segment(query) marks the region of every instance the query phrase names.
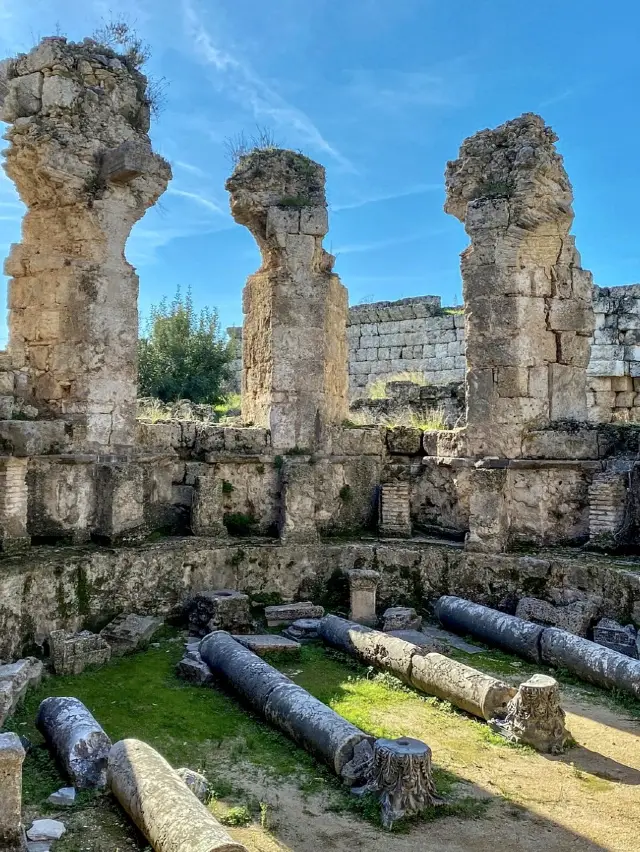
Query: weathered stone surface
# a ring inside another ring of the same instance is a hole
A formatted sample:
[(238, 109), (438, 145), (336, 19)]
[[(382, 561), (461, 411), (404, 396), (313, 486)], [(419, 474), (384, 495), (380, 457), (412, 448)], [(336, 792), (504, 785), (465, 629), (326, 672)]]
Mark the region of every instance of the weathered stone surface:
[(7, 717), (12, 715), (24, 699), (28, 689), (34, 688), (39, 685), (43, 671), (43, 666), (42, 662), (32, 657), (28, 657), (11, 664), (0, 665), (0, 727), (4, 724)]
[(443, 804), (443, 800), (437, 795), (432, 773), (431, 749), (424, 743), (415, 739), (405, 737), (394, 740), (382, 739), (376, 740), (366, 789), (379, 795), (381, 803), (382, 823), (386, 828), (390, 828), (394, 822), (403, 817), (419, 813), (428, 807)]
[(69, 697), (52, 697), (44, 700), (40, 706), (36, 722), (38, 728), (52, 748), (76, 789), (103, 788), (106, 784), (107, 757), (111, 746), (111, 741), (99, 724), (85, 706), (78, 699)]
[(321, 619), (324, 615), (324, 608), (314, 604), (310, 601), (303, 601), (286, 604), (269, 606), (265, 607), (264, 613), (269, 627), (284, 625), (290, 625), (301, 619)]
[(111, 649), (112, 656), (120, 656), (140, 650), (147, 647), (153, 636), (165, 622), (162, 618), (138, 615), (133, 613), (128, 614), (122, 614), (111, 622), (100, 632), (100, 636), (107, 642)]
[(387, 430), (386, 439), (388, 449), (391, 454), (410, 455), (417, 455), (421, 453), (422, 447), (422, 433), (420, 429), (409, 427), (396, 427)]
[(58, 807), (72, 807), (75, 801), (76, 792), (74, 787), (62, 787), (48, 797), (47, 802), (52, 805)]
[[(78, 423), (73, 442), (91, 449), (130, 447), (135, 438), (137, 315), (137, 275), (125, 258), (124, 247), (132, 227), (165, 190), (171, 173), (168, 163), (150, 151), (146, 78), (124, 61), (105, 66), (100, 58), (102, 47), (88, 40), (79, 45), (59, 39), (46, 40), (13, 64), (13, 77), (8, 82), (2, 115), (10, 123), (4, 167), (27, 207), (20, 245), (12, 249), (9, 270), (9, 350), (14, 366), (26, 380), (20, 394), (42, 414)], [(124, 144), (148, 149), (145, 171), (127, 184), (106, 181), (101, 171), (102, 156)]]
[(379, 521), (380, 534), (384, 536), (407, 538), (411, 536), (412, 528), (411, 520), (410, 487), (408, 482), (383, 483), (380, 490)]
[(228, 633), (216, 632), (206, 637), (201, 644), (201, 655), (215, 674), (220, 675), (272, 724), (313, 754), (321, 758), (340, 776), (344, 766), (353, 759), (355, 747), (364, 740), (372, 739), (250, 651), (237, 643)]
[(564, 606), (555, 606), (547, 602), (534, 598), (526, 597), (519, 600), (516, 610), (516, 617), (546, 626), (556, 627), (579, 636), (586, 636), (593, 622), (597, 616), (599, 608), (595, 602), (587, 600), (576, 601)]
[(415, 609), (408, 607), (391, 607), (384, 612), (383, 617), (383, 631), (388, 632), (400, 630), (419, 630), (422, 623), (422, 617), (417, 615)]
[(60, 839), (66, 831), (64, 824), (58, 820), (48, 819), (40, 819), (34, 821), (30, 829), (27, 830), (27, 837), (30, 841), (39, 842), (50, 842)]
[(137, 740), (127, 739), (115, 744), (109, 754), (108, 776), (109, 786), (121, 805), (157, 852), (246, 852), (245, 847), (233, 841), (225, 830), (209, 811), (197, 798), (177, 772), (172, 769), (165, 759), (150, 746)]
[(233, 639), (259, 656), (263, 656), (273, 653), (298, 654), (301, 648), (300, 643), (282, 636), (267, 634), (262, 635), (258, 634), (250, 635), (233, 635)]
[(508, 704), (506, 715), (503, 720), (493, 720), (492, 727), (509, 741), (528, 745), (543, 753), (561, 754), (571, 736), (565, 727), (565, 714), (561, 707), (558, 682), (546, 675), (535, 674), (528, 680), (520, 685), (517, 693)]
[(582, 679), (602, 687), (625, 692), (640, 698), (640, 661), (628, 657), (588, 640), (554, 628), (546, 628), (541, 636), (541, 657), (543, 662), (556, 667), (567, 669)]
[(515, 689), (501, 681), (456, 661), (437, 653), (429, 653), (423, 656), (413, 656), (410, 677), (410, 682), (415, 688), (449, 702), (471, 714), (487, 720), (504, 716), (509, 701), (515, 693)]
[(211, 794), (211, 786), (205, 776), (188, 768), (180, 768), (176, 770), (178, 775), (200, 802), (207, 804)]
[(538, 115), (526, 114), (493, 130), (483, 130), (463, 142), (458, 159), (447, 164), (445, 210), (463, 222), (472, 244), (462, 255), (462, 273), (465, 304), (467, 373), (467, 435), (471, 455), (517, 458), (522, 455), (521, 434), (525, 426), (543, 426), (554, 420), (586, 420), (586, 372), (588, 347), (576, 339), (580, 335), (589, 336), (594, 326), (591, 293), (569, 230), (573, 219), (571, 186), (554, 144), (557, 138)]
[(199, 652), (190, 651), (176, 666), (176, 676), (183, 680), (199, 685), (207, 685), (213, 682), (213, 674), (207, 665), (201, 658)]
[(327, 228), (324, 168), (301, 155), (280, 149), (257, 150), (241, 158), (227, 184), (233, 218), (250, 229), (259, 246), (264, 261), (260, 270), (249, 278), (243, 296), (244, 313), (242, 407), (244, 421), (270, 429), (274, 449), (309, 449), (326, 444), (331, 426), (348, 418), (347, 338), (346, 334), (347, 292), (332, 271), (334, 258), (322, 249), (322, 240)]
[(638, 659), (639, 655), (637, 630), (631, 624), (624, 627), (612, 619), (601, 619), (594, 628), (593, 635), (594, 642), (626, 656)]
[(5, 849), (9, 852), (21, 852), (25, 849), (21, 819), (22, 791), (22, 766), (25, 756), (25, 752), (17, 733), (0, 733), (0, 848)]
[(283, 632), (283, 636), (302, 644), (314, 641), (319, 638), (318, 629), (319, 631), (320, 618), (301, 618), (291, 623)]
[(49, 635), (49, 643), (52, 665), (55, 673), (59, 675), (79, 674), (89, 666), (100, 666), (109, 661), (112, 653), (111, 648), (102, 636), (94, 634), (89, 631), (82, 631), (78, 633), (68, 633), (63, 630), (55, 630)]
[(232, 590), (201, 591), (195, 595), (189, 606), (189, 624), (190, 632), (194, 635), (204, 636), (210, 632), (223, 629), (239, 633), (247, 633), (251, 628), (250, 599), (246, 594)]
[(378, 584), (380, 580), (380, 573), (376, 571), (363, 569), (353, 569), (348, 572), (350, 595), (350, 620), (363, 624), (372, 625), (377, 624), (376, 603), (376, 595)]
[(463, 635), (472, 635), (491, 645), (496, 645), (508, 651), (516, 653), (535, 663), (540, 663), (540, 641), (544, 628), (540, 626), (454, 596), (442, 596), (435, 605), (435, 613), (443, 626)]

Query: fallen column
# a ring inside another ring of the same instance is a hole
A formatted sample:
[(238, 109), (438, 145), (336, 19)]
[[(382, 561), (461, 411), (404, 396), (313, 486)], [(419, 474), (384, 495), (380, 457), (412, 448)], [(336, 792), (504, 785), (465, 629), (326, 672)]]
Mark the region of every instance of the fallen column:
[(442, 596), (435, 605), (435, 613), (442, 625), (461, 635), (470, 634), (490, 644), (516, 654), (535, 663), (541, 662), (540, 651), (540, 639), (545, 628), (541, 626), (455, 596)]
[(410, 683), (414, 688), (443, 700), (447, 700), (464, 711), (488, 721), (495, 718), (502, 718), (507, 711), (507, 705), (516, 693), (516, 689), (497, 679), (456, 661), (437, 653), (429, 653), (424, 656), (413, 656)]
[(233, 840), (208, 810), (196, 797), (163, 757), (149, 745), (134, 739), (118, 741), (110, 751), (108, 759), (108, 783), (115, 797), (156, 852), (246, 852), (246, 848)]
[(49, 697), (41, 703), (36, 722), (36, 726), (51, 745), (73, 784), (78, 789), (102, 788), (106, 786), (106, 774), (108, 754), (111, 747), (111, 740), (83, 703), (73, 697)]
[(10, 852), (21, 852), (26, 848), (21, 821), (22, 771), (22, 766), (25, 756), (25, 751), (16, 733), (1, 733), (0, 738), (0, 849)]
[(418, 690), (448, 701), (467, 712), (487, 720), (504, 715), (509, 701), (516, 693), (515, 689), (494, 678), (438, 653), (424, 653), (424, 649), (403, 640), (351, 622), (330, 614), (320, 621), (319, 634), (327, 643), (357, 657), (365, 663), (390, 672)]
[(344, 768), (354, 757), (354, 748), (363, 741), (373, 743), (373, 738), (367, 735), (242, 645), (235, 641), (227, 632), (218, 631), (204, 638), (200, 646), (200, 655), (215, 674), (219, 674), (272, 724), (289, 736), (297, 743), (329, 764), (340, 777)]
[(495, 719), (492, 724), (493, 729), (511, 742), (526, 744), (543, 753), (559, 754), (563, 752), (566, 744), (570, 739), (570, 735), (565, 726), (565, 714), (560, 705), (560, 697), (558, 683), (553, 678), (546, 675), (536, 674), (520, 686), (517, 693), (508, 706), (505, 720)]
[(543, 633), (541, 643), (542, 660), (549, 665), (566, 669), (584, 680), (604, 688), (622, 690), (640, 699), (640, 662), (596, 643), (555, 628), (546, 628)]
[(422, 655), (424, 650), (408, 642), (354, 622), (332, 615), (328, 615), (320, 620), (318, 632), (320, 637), (329, 644), (356, 657), (366, 664), (376, 666), (392, 673), (406, 683), (410, 683), (411, 679), (412, 657), (417, 654)]

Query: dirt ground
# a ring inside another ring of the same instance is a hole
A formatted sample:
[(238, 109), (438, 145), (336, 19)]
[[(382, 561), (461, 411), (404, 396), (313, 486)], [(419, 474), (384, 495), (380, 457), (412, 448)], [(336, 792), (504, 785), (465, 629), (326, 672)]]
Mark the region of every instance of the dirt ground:
[(430, 743), (437, 763), (462, 778), (458, 791), (492, 800), (485, 817), (474, 819), (449, 817), (416, 826), (404, 835), (389, 834), (349, 815), (327, 812), (322, 796), (303, 797), (293, 784), (284, 784), (274, 788), (266, 778), (249, 784), (247, 775), (242, 779), (245, 786), (269, 807), (269, 833), (256, 826), (229, 831), (252, 852), (272, 852), (276, 850), (315, 852), (322, 848), (340, 850), (368, 850), (372, 852), (402, 852), (436, 850), (447, 852), (495, 852), (496, 845), (503, 850), (523, 852), (595, 852), (599, 850), (630, 852), (640, 848), (640, 723), (599, 706), (565, 697), (564, 705), (568, 712), (567, 725), (578, 745), (561, 757), (546, 757), (526, 749), (513, 749), (480, 742), (467, 736), (468, 720), (456, 714), (434, 713), (427, 706), (422, 714), (412, 705), (405, 716), (396, 707), (393, 722), (411, 735)]
[[(145, 739), (176, 765), (190, 765), (214, 779), (218, 795), (211, 807), (223, 819), (244, 806), (250, 824), (227, 827), (230, 834), (253, 852), (319, 852), (323, 850), (382, 852), (495, 852), (495, 847), (512, 852), (634, 852), (640, 848), (640, 703), (624, 704), (596, 690), (560, 682), (568, 728), (577, 744), (560, 757), (543, 756), (527, 748), (509, 746), (477, 720), (393, 683), (317, 649), (305, 652), (300, 662), (283, 666), (284, 671), (344, 716), (376, 736), (413, 736), (430, 744), (434, 767), (448, 785), (447, 799), (464, 804), (461, 815), (432, 816), (389, 833), (345, 807), (349, 801), (330, 774), (284, 738), (260, 726), (260, 721), (245, 713), (232, 694), (183, 685), (172, 672), (181, 646), (171, 639), (156, 650), (59, 683), (58, 689), (81, 696), (114, 739), (129, 735)], [(51, 852), (136, 852), (149, 848), (108, 794), (104, 795), (57, 815), (67, 824), (67, 834)], [(43, 744), (25, 761), (27, 802), (25, 820), (43, 815), (43, 797), (62, 783)], [(475, 655), (475, 665), (489, 669), (497, 662), (514, 674), (503, 675), (515, 684), (527, 678), (526, 663)], [(31, 724), (39, 694), (16, 721), (17, 729), (32, 735)], [(58, 681), (43, 686), (43, 696)]]

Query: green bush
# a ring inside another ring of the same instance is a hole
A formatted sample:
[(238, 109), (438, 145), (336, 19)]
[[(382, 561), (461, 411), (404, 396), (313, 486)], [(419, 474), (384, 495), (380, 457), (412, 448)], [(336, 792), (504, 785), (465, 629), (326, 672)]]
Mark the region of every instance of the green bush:
[(138, 347), (139, 369), (139, 395), (157, 398), (164, 402), (172, 402), (181, 399), (188, 399), (195, 403), (217, 404), (224, 400), (223, 386), (229, 377), (229, 363), (233, 356), (233, 351), (222, 335), (216, 310), (207, 308), (196, 314), (189, 290), (184, 298), (179, 289), (170, 305), (165, 298), (157, 305), (152, 306), (145, 334), (140, 338)]

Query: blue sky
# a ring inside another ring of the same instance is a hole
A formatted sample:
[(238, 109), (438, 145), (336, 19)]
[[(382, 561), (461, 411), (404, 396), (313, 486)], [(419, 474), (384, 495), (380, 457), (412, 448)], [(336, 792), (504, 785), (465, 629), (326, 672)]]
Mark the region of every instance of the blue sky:
[[(153, 146), (173, 164), (174, 178), (161, 202), (137, 224), (127, 245), (127, 257), (139, 269), (141, 313), (178, 286), (191, 286), (196, 304), (217, 306), (223, 326), (241, 323), (241, 291), (246, 278), (260, 263), (252, 236), (230, 218), (224, 183), (231, 169), (223, 144), (228, 137), (266, 124), (283, 146), (300, 149), (326, 166), (331, 229), (324, 245), (337, 256), (336, 270), (349, 290), (351, 303), (438, 293), (448, 305), (462, 300), (458, 255), (467, 242), (462, 226), (443, 212), (443, 171), (466, 136), (528, 111), (539, 112), (556, 130), (575, 193), (575, 232), (584, 267), (591, 269), (601, 287), (637, 282), (640, 265), (636, 200), (640, 193), (638, 92), (640, 88), (640, 4), (631, 0), (520, 3), (509, 0), (180, 0), (0, 0), (0, 56), (28, 50), (38, 38), (60, 31), (78, 41), (111, 16), (124, 14), (154, 49), (148, 72), (167, 79), (166, 108), (152, 128)], [(21, 206), (5, 174), (0, 175), (0, 252), (19, 239)]]

